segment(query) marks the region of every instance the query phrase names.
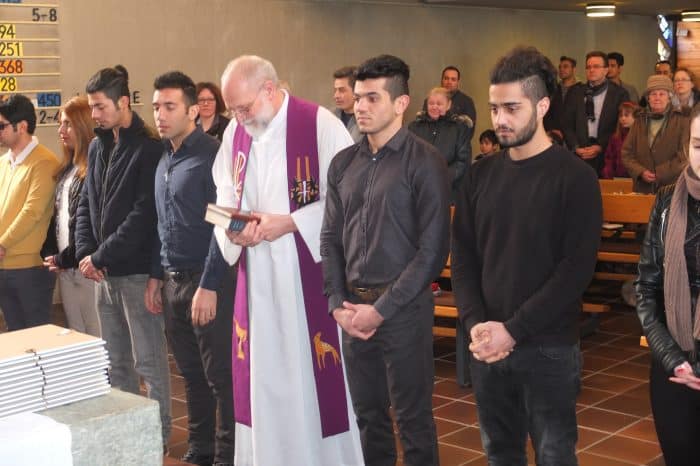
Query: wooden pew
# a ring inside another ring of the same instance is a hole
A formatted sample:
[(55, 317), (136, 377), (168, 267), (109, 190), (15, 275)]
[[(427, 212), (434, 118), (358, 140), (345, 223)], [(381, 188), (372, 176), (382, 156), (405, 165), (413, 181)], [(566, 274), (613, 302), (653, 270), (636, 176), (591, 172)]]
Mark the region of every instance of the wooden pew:
[(615, 178), (613, 179), (603, 179), (599, 180), (601, 193), (633, 193), (633, 182), (631, 178)]

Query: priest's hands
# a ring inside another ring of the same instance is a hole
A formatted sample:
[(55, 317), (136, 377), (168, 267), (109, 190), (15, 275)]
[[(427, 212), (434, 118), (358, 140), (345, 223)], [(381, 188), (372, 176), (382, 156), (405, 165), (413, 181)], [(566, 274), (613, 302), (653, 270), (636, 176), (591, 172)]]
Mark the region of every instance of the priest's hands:
[(353, 304), (344, 300), (342, 308), (338, 308), (333, 311), (333, 316), (338, 323), (350, 336), (366, 340), (372, 337), (384, 319), (379, 313), (373, 305), (363, 304)]
[(213, 321), (216, 316), (217, 306), (217, 296), (216, 291), (210, 290), (200, 287), (198, 287), (193, 297), (191, 309), (191, 316), (192, 324), (196, 326), (204, 326)]
[(235, 244), (245, 247), (251, 247), (255, 246), (264, 240), (270, 242), (274, 241), (287, 233), (292, 233), (298, 230), (290, 214), (271, 214), (255, 212), (253, 213), (260, 218), (260, 222), (251, 221), (247, 223), (243, 230), (239, 232), (233, 232), (226, 230), (227, 237)]
[(144, 294), (144, 299), (145, 305), (148, 311), (153, 314), (157, 314), (162, 312), (162, 296), (161, 292), (163, 284), (161, 280), (153, 278), (149, 278), (147, 282)]
[(495, 322), (491, 321), (477, 324), (470, 329), (471, 342), (469, 348), (475, 359), (488, 363), (492, 363), (505, 358), (512, 352), (516, 343), (502, 322)]

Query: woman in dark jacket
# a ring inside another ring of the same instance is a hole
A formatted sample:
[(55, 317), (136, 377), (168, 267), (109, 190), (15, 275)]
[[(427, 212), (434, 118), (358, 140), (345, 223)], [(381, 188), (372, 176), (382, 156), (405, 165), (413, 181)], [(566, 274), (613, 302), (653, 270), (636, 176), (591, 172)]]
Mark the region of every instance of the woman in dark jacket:
[(454, 115), (449, 112), (451, 103), (449, 93), (446, 89), (438, 87), (431, 90), (427, 98), (427, 110), (419, 113), (415, 121), (409, 124), (408, 129), (415, 134), (431, 144), (445, 157), (448, 166), (450, 186), (454, 194), (459, 183), (471, 163), (471, 147), (470, 143), (473, 132), (473, 124), (467, 115)]
[(89, 144), (94, 135), (93, 131), (94, 123), (86, 97), (77, 96), (69, 100), (61, 110), (58, 133), (63, 149), (63, 166), (56, 189), (54, 218), (52, 224), (56, 227), (47, 234), (55, 236), (58, 253), (45, 257), (44, 265), (52, 271), (58, 272), (58, 282), (63, 306), (69, 327), (78, 331), (100, 337), (100, 327), (95, 305), (95, 283), (81, 274), (75, 254), (75, 237), (76, 213), (86, 173), (88, 157), (87, 153)]
[(199, 115), (196, 121), (206, 133), (221, 141), (225, 130), (230, 120), (224, 115), (226, 109), (220, 89), (216, 84), (209, 82), (201, 82), (196, 85), (197, 102), (199, 106)]
[(650, 376), (650, 397), (658, 438), (667, 466), (698, 465), (698, 455), (694, 453), (700, 433), (700, 313), (698, 306), (698, 295), (700, 291), (700, 106), (691, 114), (691, 135), (689, 147), (689, 165), (680, 175), (675, 185), (667, 186), (659, 191), (650, 219), (640, 258), (639, 276), (636, 282), (637, 296), (637, 311), (653, 357)]

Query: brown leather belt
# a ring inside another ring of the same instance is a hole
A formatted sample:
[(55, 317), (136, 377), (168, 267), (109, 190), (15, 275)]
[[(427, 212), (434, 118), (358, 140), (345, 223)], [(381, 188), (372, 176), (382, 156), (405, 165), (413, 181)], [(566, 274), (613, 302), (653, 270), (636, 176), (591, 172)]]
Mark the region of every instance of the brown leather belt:
[(347, 283), (346, 285), (349, 292), (358, 298), (364, 303), (374, 303), (388, 288), (388, 286), (372, 287), (360, 287)]

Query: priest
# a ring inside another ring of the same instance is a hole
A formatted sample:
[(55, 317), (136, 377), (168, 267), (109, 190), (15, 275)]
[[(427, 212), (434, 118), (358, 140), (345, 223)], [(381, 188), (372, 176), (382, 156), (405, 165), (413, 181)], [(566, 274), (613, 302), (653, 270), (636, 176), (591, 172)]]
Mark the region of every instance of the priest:
[(222, 76), (222, 89), (225, 102), (235, 118), (227, 128), (213, 167), (213, 174), (217, 189), (217, 204), (251, 211), (257, 219), (247, 223), (243, 231), (233, 232), (217, 227), (214, 232), (221, 251), (230, 264), (238, 263), (238, 278), (234, 310), (233, 347), (232, 359), (236, 429), (236, 464), (240, 466), (285, 464), (290, 466), (363, 465), (358, 429), (352, 411), (339, 344), (339, 328), (327, 312), (327, 300), (324, 295), (320, 259), (320, 230), (323, 217), (327, 170), (333, 156), (353, 142), (342, 123), (323, 107), (294, 97), (279, 88), (276, 71), (270, 62), (257, 56), (241, 56), (230, 62)]

